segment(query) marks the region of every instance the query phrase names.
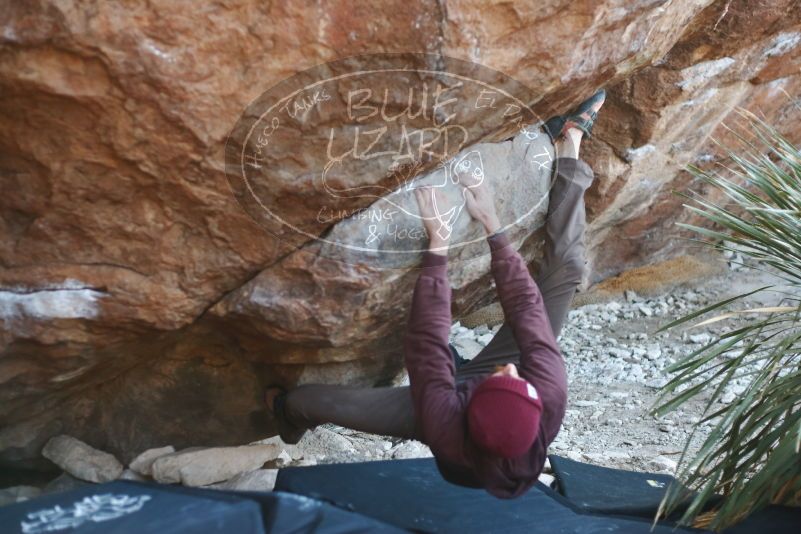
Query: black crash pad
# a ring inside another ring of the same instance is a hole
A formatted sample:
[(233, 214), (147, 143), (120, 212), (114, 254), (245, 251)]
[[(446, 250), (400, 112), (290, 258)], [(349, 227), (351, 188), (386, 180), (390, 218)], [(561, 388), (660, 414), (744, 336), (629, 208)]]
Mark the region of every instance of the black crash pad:
[[(677, 480), (669, 475), (635, 472), (597, 466), (551, 455), (549, 459), (557, 481), (559, 493), (578, 509), (584, 512), (605, 515), (637, 516), (647, 518), (653, 518), (668, 487)], [(725, 530), (723, 534), (796, 534), (801, 531), (801, 508), (770, 506), (753, 514), (738, 524)], [(690, 496), (671, 514), (670, 519), (679, 519), (691, 501)], [(708, 506), (714, 506), (720, 499), (712, 498)]]
[[(605, 517), (581, 513), (556, 493), (540, 483), (521, 497), (509, 500), (495, 498), (483, 490), (460, 487), (444, 482), (432, 458), (286, 468), (279, 471), (275, 490), (305, 495), (402, 528), (425, 532), (537, 534), (614, 532), (618, 534), (643, 534), (649, 532), (650, 521), (638, 518)], [(699, 532), (689, 529), (676, 529), (672, 526), (658, 525), (652, 532), (665, 533)]]
[[(615, 514), (637, 516), (650, 519), (654, 517), (669, 486), (676, 481), (671, 475), (636, 472), (593, 465), (550, 454), (549, 458), (558, 486), (558, 492), (582, 511), (604, 514)], [(680, 513), (685, 511), (688, 501), (676, 511)]]
[(360, 516), (305, 497), (283, 493), (227, 492), (123, 481), (119, 481), (98, 485), (88, 485), (71, 491), (49, 495), (0, 508), (0, 530), (4, 533), (18, 533), (35, 534), (50, 532), (121, 534), (157, 533), (162, 534), (205, 534), (209, 533), (232, 534), (293, 533), (328, 533), (333, 534), (377, 532), (395, 534), (403, 531), (369, 518)]

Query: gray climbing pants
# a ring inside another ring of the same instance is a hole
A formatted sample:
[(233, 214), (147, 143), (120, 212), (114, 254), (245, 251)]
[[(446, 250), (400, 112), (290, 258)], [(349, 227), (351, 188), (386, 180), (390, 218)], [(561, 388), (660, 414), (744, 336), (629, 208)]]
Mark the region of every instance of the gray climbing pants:
[[(569, 158), (559, 158), (555, 160), (553, 181), (549, 194), (549, 205), (545, 228), (545, 248), (536, 279), (555, 336), (559, 335), (577, 287), (582, 279), (585, 262), (583, 238), (585, 225), (584, 193), (593, 181), (593, 173), (586, 161)], [(409, 387), (360, 388), (334, 385), (302, 385), (288, 392), (284, 408), (285, 424), (298, 429), (308, 429), (324, 423), (331, 423), (363, 432), (409, 439), (420, 439), (415, 434), (415, 416)], [(505, 322), (491, 341), (474, 359), (460, 367), (455, 374), (457, 382), (494, 372), (497, 365), (519, 362), (520, 354), (510, 326)]]

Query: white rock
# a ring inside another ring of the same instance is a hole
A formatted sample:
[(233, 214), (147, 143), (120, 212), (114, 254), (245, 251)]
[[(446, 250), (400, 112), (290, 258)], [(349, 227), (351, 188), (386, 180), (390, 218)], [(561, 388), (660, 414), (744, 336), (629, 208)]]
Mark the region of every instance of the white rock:
[(461, 357), (469, 360), (474, 358), (484, 347), (482, 344), (468, 337), (461, 337), (454, 340), (452, 343)]
[(55, 493), (59, 493), (72, 490), (89, 484), (86, 482), (78, 479), (66, 473), (62, 473), (58, 477), (48, 482), (43, 489), (43, 493), (48, 494)]
[(278, 469), (259, 469), (252, 471), (242, 473), (224, 482), (207, 486), (207, 488), (224, 490), (247, 491), (264, 491), (262, 492), (273, 491), (278, 473)]
[(573, 405), (579, 407), (590, 407), (598, 405), (599, 403), (598, 401), (586, 400), (578, 400), (573, 402)]
[(278, 457), (282, 450), (278, 445), (248, 445), (237, 447), (202, 448), (187, 449), (163, 456), (155, 460), (152, 465), (152, 474), (154, 479), (162, 483), (181, 483), (188, 486), (203, 486), (227, 480), (239, 474), (259, 469), (267, 462)]
[(481, 345), (485, 346), (490, 343), (490, 341), (494, 338), (494, 334), (490, 333), (489, 333), (482, 335), (478, 336), (477, 340)]
[(692, 343), (697, 344), (701, 344), (705, 345), (711, 341), (712, 337), (709, 333), (701, 333), (699, 334), (693, 334), (689, 335), (689, 339)]
[(627, 148), (624, 155), (624, 159), (629, 162), (640, 159), (646, 155), (651, 153), (655, 151), (656, 147), (652, 144), (647, 144), (636, 148)]
[(624, 297), (627, 302), (630, 303), (636, 302), (639, 298), (639, 297), (635, 291), (631, 290), (625, 290), (624, 293)]
[(473, 332), (477, 336), (481, 336), (486, 334), (491, 333), (490, 329), (485, 323), (484, 325), (480, 325), (475, 328)]
[(0, 489), (0, 506), (24, 501), (33, 498), (38, 497), (42, 492), (39, 488), (32, 486), (27, 486), (23, 485), (19, 486), (11, 487)]
[(659, 344), (651, 344), (646, 347), (646, 353), (645, 355), (647, 359), (652, 361), (657, 360), (662, 356), (662, 350)]
[(250, 443), (248, 445), (277, 445), (289, 454), (293, 460), (301, 460), (304, 456), (304, 451), (299, 446), (287, 444), (284, 443), (279, 436), (272, 437)]
[(273, 460), (269, 462), (269, 467), (280, 468), (288, 466), (293, 460), (292, 456), (285, 450), (282, 450), (280, 454)]
[(392, 459), (399, 459), (424, 458), (433, 456), (429, 448), (425, 445), (417, 441), (410, 440), (400, 443), (392, 452)]
[(651, 308), (643, 304), (639, 304), (638, 307), (639, 311), (644, 315), (648, 317), (649, 317), (653, 316), (654, 312)]
[(120, 480), (143, 481), (149, 480), (147, 478), (134, 471), (130, 469), (125, 469), (122, 473), (119, 478)]
[(606, 350), (612, 356), (618, 358), (628, 358), (632, 356), (632, 352), (630, 350), (618, 347), (611, 347)]
[(149, 477), (152, 476), (151, 470), (153, 462), (158, 458), (167, 454), (170, 454), (175, 452), (174, 446), (166, 446), (164, 447), (148, 449), (140, 454), (130, 462), (129, 468), (140, 475)]
[(539, 474), (539, 481), (549, 488), (553, 485), (555, 481), (555, 477), (552, 475), (544, 473)]
[(43, 449), (42, 454), (69, 474), (79, 479), (99, 483), (115, 480), (120, 476), (123, 470), (123, 466), (113, 455), (96, 449), (81, 441), (66, 435), (61, 435), (50, 439)]
[(654, 458), (649, 461), (649, 467), (654, 468), (659, 471), (666, 471), (671, 473), (675, 473), (677, 466), (677, 462), (669, 458), (660, 455)]
[(668, 381), (667, 379), (661, 377), (648, 380), (645, 384), (646, 386), (653, 389), (660, 389), (666, 385)]

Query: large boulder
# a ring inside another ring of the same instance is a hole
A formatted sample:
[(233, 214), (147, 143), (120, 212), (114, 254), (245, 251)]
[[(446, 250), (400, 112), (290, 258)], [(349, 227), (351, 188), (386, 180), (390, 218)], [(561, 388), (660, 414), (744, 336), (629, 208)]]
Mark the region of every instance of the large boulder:
[[(244, 0), (201, 6), (194, 2), (132, 3), (0, 2), (0, 182), (0, 463), (35, 466), (47, 439), (59, 434), (73, 435), (128, 462), (143, 451), (169, 442), (179, 449), (199, 444), (234, 445), (261, 439), (276, 432), (260, 401), (265, 384), (320, 381), (369, 385), (390, 382), (401, 369), (400, 341), (420, 251), (410, 250), (397, 265), (379, 264), (369, 254), (353, 257), (317, 237), (352, 244), (370, 238), (370, 227), (355, 216), (309, 218), (322, 210), (351, 212), (392, 200), (405, 209), (410, 234), (419, 227), (410, 193), (376, 162), (340, 169), (335, 184), (382, 189), (370, 198), (354, 195), (331, 204), (308, 170), (319, 168), (323, 151), (304, 149), (320, 133), (301, 121), (285, 131), (259, 194), (306, 223), (296, 233), (262, 224), (226, 174), (226, 139), (262, 95), (284, 80), (339, 59), (383, 52), (442, 54), (500, 71), (496, 83), (525, 87), (525, 105), (538, 117), (568, 109), (601, 85), (610, 91), (593, 138), (581, 148), (599, 177), (588, 193), (588, 283), (681, 251), (684, 244), (676, 239), (675, 220), (690, 220), (672, 190), (697, 186), (683, 169), (687, 163), (712, 164), (723, 157), (711, 137), (727, 138), (724, 125), (737, 105), (758, 111), (798, 142), (801, 28), (792, 0), (556, 1), (499, 3), (411, 0), (384, 2), (378, 10), (368, 2), (337, 1), (314, 5)], [(532, 164), (531, 146), (554, 153), (545, 139), (530, 140), (515, 121), (496, 110), (475, 108), (464, 119), (471, 141), (459, 149), (480, 151), (485, 172), (502, 201), (501, 216), (518, 221), (512, 236), (535, 270), (546, 203), (529, 202), (547, 192), (547, 174)], [(493, 300), (484, 244), (453, 250), (454, 319)], [(481, 234), (463, 213), (452, 228), (462, 242)], [(406, 177), (437, 180), (441, 171), (428, 162)], [(317, 123), (346, 128), (341, 115), (316, 116)]]

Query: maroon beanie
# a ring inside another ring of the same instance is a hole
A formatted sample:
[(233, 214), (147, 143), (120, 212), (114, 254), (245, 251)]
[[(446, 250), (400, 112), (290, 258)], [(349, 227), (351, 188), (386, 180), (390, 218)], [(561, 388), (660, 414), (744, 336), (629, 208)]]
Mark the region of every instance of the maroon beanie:
[(542, 408), (542, 404), (534, 387), (526, 381), (518, 378), (504, 375), (489, 377), (475, 389), (467, 407), (468, 429), (471, 440), (483, 450), (505, 458), (515, 458), (527, 452), (533, 444), (538, 432)]

